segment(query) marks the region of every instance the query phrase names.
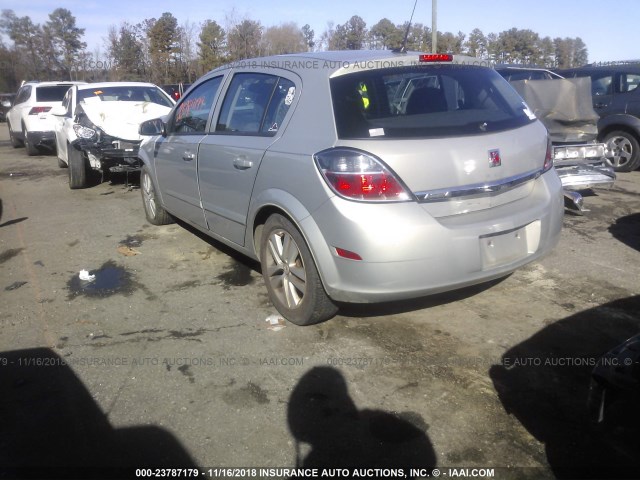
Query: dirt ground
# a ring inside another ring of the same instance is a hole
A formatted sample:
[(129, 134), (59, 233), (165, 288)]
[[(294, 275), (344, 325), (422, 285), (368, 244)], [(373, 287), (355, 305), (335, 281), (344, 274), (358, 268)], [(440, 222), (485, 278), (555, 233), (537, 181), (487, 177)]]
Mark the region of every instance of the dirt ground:
[[(201, 469), (173, 473), (176, 478), (196, 475), (211, 478), (298, 478), (285, 468), (338, 468), (375, 467), (389, 470), (359, 472), (383, 478), (414, 477), (471, 475), (499, 478), (605, 477), (640, 471), (638, 445), (628, 441), (628, 424), (604, 431), (591, 422), (587, 409), (590, 374), (596, 359), (640, 330), (640, 171), (620, 174), (614, 188), (585, 197), (585, 216), (566, 215), (562, 241), (548, 257), (492, 284), (408, 302), (344, 308), (336, 318), (317, 326), (272, 328), (266, 319), (277, 312), (269, 303), (258, 266), (180, 223), (156, 228), (146, 222), (138, 188), (129, 188), (121, 177), (84, 190), (68, 190), (66, 169), (59, 169), (54, 155), (28, 157), (23, 148), (11, 148), (5, 123), (0, 128), (0, 479), (36, 472), (43, 477), (135, 476), (135, 468)], [(98, 275), (90, 288), (77, 277), (82, 269)], [(219, 471), (224, 467), (250, 470)]]

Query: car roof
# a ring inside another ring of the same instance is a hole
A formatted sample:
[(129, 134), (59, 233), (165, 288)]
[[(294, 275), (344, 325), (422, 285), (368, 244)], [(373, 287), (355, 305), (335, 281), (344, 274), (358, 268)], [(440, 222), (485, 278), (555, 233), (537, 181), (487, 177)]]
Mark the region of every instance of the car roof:
[(640, 72), (640, 62), (624, 63), (618, 63), (612, 62), (612, 65), (601, 64), (603, 65), (593, 65), (593, 64), (577, 67), (566, 69), (560, 69), (559, 72), (594, 72), (610, 70), (611, 71), (627, 71)]
[[(361, 69), (369, 69), (418, 64), (418, 55), (426, 54), (424, 52), (412, 51), (402, 53), (389, 50), (342, 50), (338, 51), (306, 52), (253, 58), (235, 61), (221, 66), (207, 73), (219, 73), (232, 68), (280, 68), (295, 72), (302, 76), (312, 71), (323, 70), (327, 76), (331, 76), (340, 70), (344, 70), (351, 66), (357, 66)], [(436, 62), (430, 63), (443, 65), (450, 64), (464, 64), (489, 67), (488, 61), (462, 55), (452, 55), (453, 61)]]
[(80, 90), (94, 89), (98, 88), (119, 87), (132, 87), (136, 86), (141, 87), (157, 87), (157, 85), (151, 83), (141, 82), (102, 82), (98, 83), (91, 83), (83, 85), (79, 85), (78, 88)]
[(83, 81), (41, 81), (43, 82), (37, 81), (30, 81), (23, 84), (25, 85), (29, 85), (37, 87), (44, 86), (49, 86), (78, 85), (82, 85), (88, 83)]

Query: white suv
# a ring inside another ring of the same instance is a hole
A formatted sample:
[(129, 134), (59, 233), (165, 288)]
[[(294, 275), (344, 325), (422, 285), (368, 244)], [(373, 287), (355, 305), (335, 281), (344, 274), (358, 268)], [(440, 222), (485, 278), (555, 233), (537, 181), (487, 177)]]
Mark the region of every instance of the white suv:
[(28, 82), (22, 85), (18, 91), (12, 107), (7, 114), (7, 120), (11, 142), (14, 148), (25, 146), (29, 156), (38, 155), (40, 146), (53, 151), (55, 147), (55, 137), (54, 122), (49, 113), (52, 107), (60, 104), (66, 92), (71, 86), (87, 82)]

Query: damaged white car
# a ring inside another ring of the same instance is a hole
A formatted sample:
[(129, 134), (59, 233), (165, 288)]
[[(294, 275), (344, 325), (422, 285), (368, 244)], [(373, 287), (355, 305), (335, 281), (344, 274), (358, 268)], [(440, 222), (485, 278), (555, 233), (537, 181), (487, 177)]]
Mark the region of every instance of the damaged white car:
[(58, 163), (61, 168), (69, 167), (69, 185), (71, 189), (84, 188), (90, 184), (90, 171), (97, 170), (104, 177), (105, 172), (128, 172), (140, 170), (141, 164), (137, 154), (142, 137), (137, 133), (141, 122), (168, 114), (175, 102), (155, 84), (135, 82), (109, 82), (73, 86), (66, 94), (61, 105), (54, 107), (51, 112), (56, 118), (55, 129)]

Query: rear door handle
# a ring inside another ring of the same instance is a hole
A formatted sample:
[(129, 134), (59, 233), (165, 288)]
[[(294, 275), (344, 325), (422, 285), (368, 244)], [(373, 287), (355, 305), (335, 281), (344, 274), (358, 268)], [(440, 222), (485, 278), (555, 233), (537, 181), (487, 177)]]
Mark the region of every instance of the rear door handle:
[(184, 152), (183, 157), (182, 157), (184, 161), (191, 161), (195, 159), (195, 154), (188, 150)]
[(233, 160), (233, 164), (236, 169), (245, 170), (250, 168), (253, 166), (253, 162), (249, 160), (245, 157), (243, 156), (239, 156), (241, 157), (237, 157)]

